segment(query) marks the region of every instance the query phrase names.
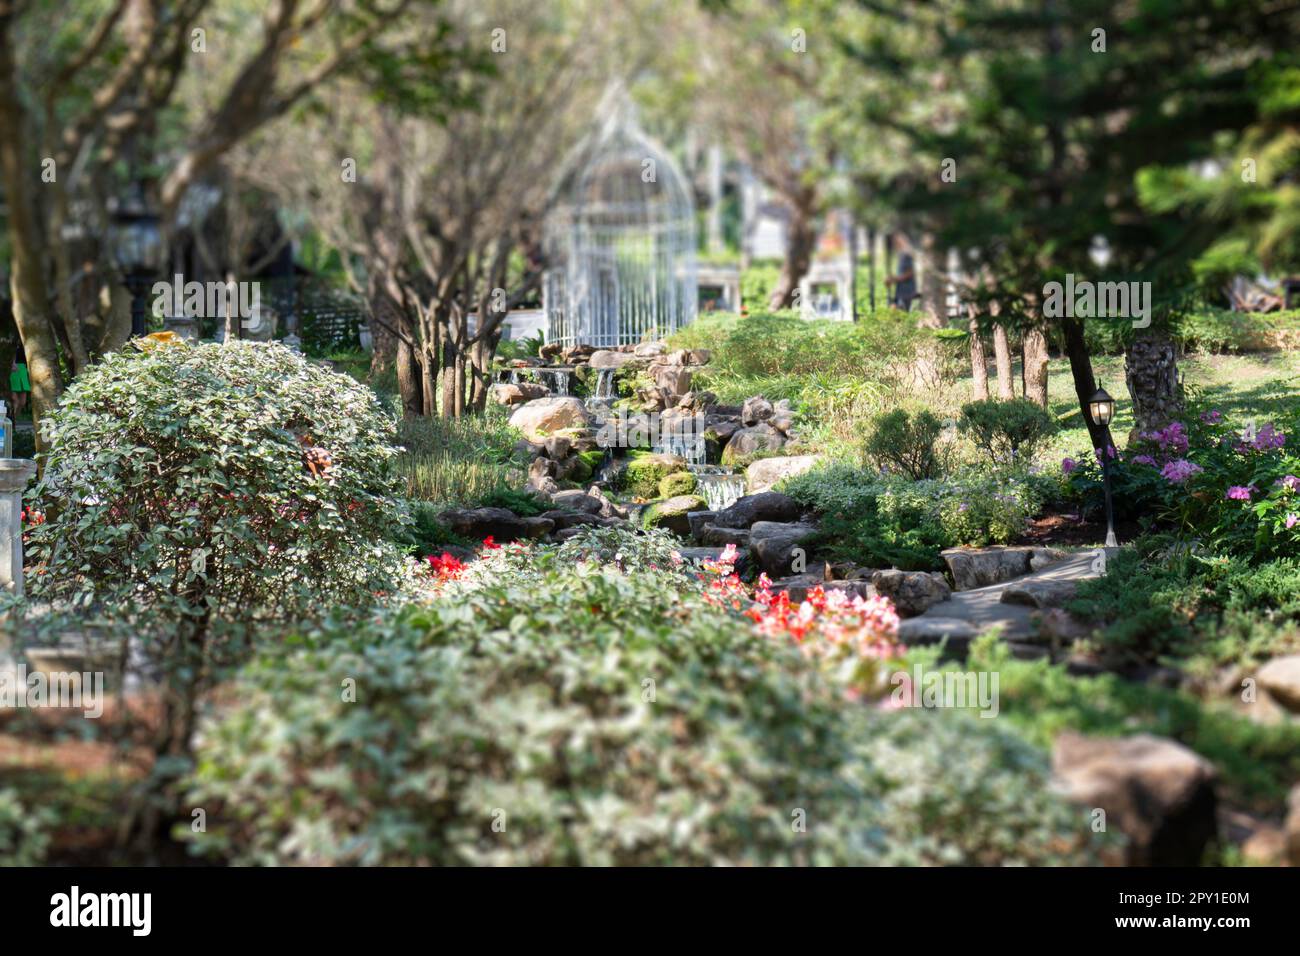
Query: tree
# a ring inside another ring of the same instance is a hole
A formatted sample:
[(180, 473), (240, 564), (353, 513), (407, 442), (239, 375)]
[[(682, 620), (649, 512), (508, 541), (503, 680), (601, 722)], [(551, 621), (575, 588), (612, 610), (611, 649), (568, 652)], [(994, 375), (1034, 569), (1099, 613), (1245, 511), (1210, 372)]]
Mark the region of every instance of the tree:
[[(989, 268), (1007, 321), (1026, 329), (1041, 323), (1044, 284), (1070, 273), (1102, 279), (1150, 281), (1174, 300), (1180, 262), (1168, 249), (1175, 225), (1141, 207), (1136, 186), (1137, 171), (1150, 164), (1181, 166), (1206, 156), (1217, 134), (1249, 123), (1254, 112), (1247, 82), (1249, 64), (1268, 58), (1296, 29), (1296, 3), (1129, 4), (1113, 0), (1062, 3), (1057, 0), (949, 0), (924, 6), (884, 0), (859, 0), (865, 25), (843, 42), (846, 55), (872, 76), (912, 77), (925, 67), (948, 77), (976, 76), (946, 127), (920, 121), (901, 111), (883, 114), (866, 104), (867, 122), (902, 135), (925, 174), (922, 185), (890, 197), (901, 211), (943, 209), (947, 243), (973, 253)], [(1061, 317), (1044, 322), (1068, 355), (1081, 408), (1096, 387), (1081, 318)], [(1106, 269), (1098, 268), (1088, 255), (1096, 236), (1104, 236), (1112, 253)], [(916, 34), (935, 40), (923, 58), (898, 39)], [(957, 175), (938, 190), (943, 158), (955, 160)], [(1095, 448), (1110, 444), (1108, 430), (1088, 421)]]
[[(309, 100), (325, 84), (348, 72), (373, 75), (395, 63), (396, 51), (382, 46), (381, 38), (417, 0), (395, 0), (387, 6), (362, 0), (275, 0), (267, 6), (256, 29), (223, 33), (223, 63), (231, 63), (214, 87), (218, 92), (208, 105), (193, 115), (179, 108), (178, 90), (206, 53), (210, 25), (221, 21), (212, 0), (115, 0), (91, 4), (0, 2), (0, 177), (7, 203), (14, 315), (28, 358), (36, 419), (44, 418), (64, 388), (64, 368), (74, 376), (99, 356), (120, 346), (129, 334), (129, 298), (115, 262), (108, 228), (110, 201), (121, 192), (124, 165), (132, 177), (143, 177), (142, 157), (153, 167), (147, 179), (159, 198), (164, 232), (172, 226), (186, 191), (240, 141)], [(95, 240), (76, 250), (67, 237), (74, 224)], [(95, 288), (75, 296), (73, 283), (89, 276)], [(43, 42), (52, 22), (58, 25), (53, 43)]]

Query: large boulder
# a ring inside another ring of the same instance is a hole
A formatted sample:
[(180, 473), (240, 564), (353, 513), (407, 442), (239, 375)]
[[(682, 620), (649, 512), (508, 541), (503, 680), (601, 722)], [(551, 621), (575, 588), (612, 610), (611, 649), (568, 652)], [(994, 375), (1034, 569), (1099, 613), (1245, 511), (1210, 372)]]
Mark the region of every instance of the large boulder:
[(509, 424), (518, 429), (530, 440), (541, 442), (547, 435), (567, 428), (584, 427), (589, 424), (591, 417), (580, 399), (565, 396), (536, 399), (519, 406), (510, 417)]
[(650, 372), (656, 385), (668, 396), (673, 400), (669, 404), (674, 403), (677, 398), (691, 391), (691, 372), (687, 367), (671, 365), (651, 366)]
[(1027, 574), (1063, 557), (1064, 553), (1051, 549), (1026, 546), (1010, 547), (995, 546), (983, 548), (953, 548), (942, 551), (941, 555), (947, 566), (956, 590), (967, 590), (999, 583)]
[(1107, 828), (1125, 835), (1124, 863), (1136, 866), (1199, 866), (1207, 845), (1216, 835), (1215, 769), (1208, 761), (1178, 742), (1146, 734), (1115, 738), (1090, 737), (1066, 731), (1056, 739), (1052, 760), (1055, 777), (1068, 797), (1087, 808), (1105, 810)]
[(573, 489), (556, 492), (551, 497), (552, 501), (557, 509), (593, 514), (600, 514), (604, 506), (603, 500), (587, 494), (580, 490)]
[(641, 522), (643, 529), (663, 528), (683, 537), (689, 536), (690, 530), (689, 513), (708, 509), (707, 501), (696, 495), (681, 495), (653, 503), (642, 513)]
[(784, 435), (765, 422), (749, 427), (744, 427), (735, 431), (725, 445), (722, 455), (722, 464), (733, 464), (739, 459), (767, 451), (779, 451), (785, 443)]
[(1288, 655), (1270, 660), (1258, 671), (1258, 682), (1278, 704), (1292, 712), (1300, 712), (1300, 655)]
[(792, 497), (776, 492), (766, 491), (760, 493), (743, 496), (721, 511), (714, 518), (713, 523), (720, 528), (748, 528), (757, 521), (776, 522), (795, 522), (801, 517), (802, 507)]
[(611, 368), (616, 369), (632, 363), (638, 363), (638, 358), (634, 353), (609, 350), (598, 350), (592, 354), (588, 361), (589, 367), (597, 369)]
[(760, 459), (750, 464), (746, 470), (747, 489), (751, 494), (768, 491), (784, 479), (809, 471), (822, 460), (820, 455), (803, 455), (799, 456), (776, 457)]
[(761, 396), (756, 396), (745, 400), (741, 407), (740, 418), (744, 426), (753, 426), (772, 418), (774, 411), (773, 403)]
[(704, 545), (718, 547), (724, 547), (729, 544), (734, 544), (740, 547), (748, 548), (750, 537), (749, 531), (744, 529), (718, 527), (713, 524), (705, 524), (696, 535), (697, 539)]
[(1035, 580), (1031, 579), (1012, 585), (1003, 591), (1000, 599), (1000, 603), (1017, 604), (1042, 609), (1060, 608), (1077, 595), (1077, 580)]
[(771, 577), (782, 577), (801, 572), (803, 568), (794, 567), (797, 548), (801, 548), (815, 536), (818, 530), (815, 525), (801, 522), (785, 523), (759, 521), (750, 526), (750, 553), (757, 565)]
[(549, 390), (545, 386), (535, 383), (522, 382), (520, 383), (501, 383), (495, 384), (490, 388), (489, 393), (493, 401), (505, 405), (516, 405), (543, 398), (549, 394)]
[(509, 542), (521, 539), (534, 539), (543, 537), (554, 530), (554, 523), (546, 518), (523, 518), (504, 508), (484, 507), (472, 509), (452, 509), (442, 512), (438, 517), (439, 522), (457, 535), (471, 540), (480, 541), (490, 536), (497, 542)]
[(951, 590), (945, 578), (937, 572), (890, 570), (876, 570), (870, 580), (877, 594), (890, 598), (899, 614), (910, 617), (920, 615), (932, 606), (950, 599)]

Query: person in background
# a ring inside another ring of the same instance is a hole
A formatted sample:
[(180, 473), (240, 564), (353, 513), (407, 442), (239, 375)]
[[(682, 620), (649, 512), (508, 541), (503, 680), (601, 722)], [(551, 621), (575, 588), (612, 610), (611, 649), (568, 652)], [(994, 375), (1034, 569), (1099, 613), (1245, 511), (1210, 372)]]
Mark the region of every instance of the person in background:
[(16, 422), (19, 416), (26, 408), (31, 389), (30, 380), (24, 351), (20, 343), (15, 353), (11, 372), (9, 378), (10, 403), (12, 410), (12, 418)]
[(897, 274), (885, 278), (886, 285), (894, 287), (889, 303), (902, 311), (910, 311), (912, 304), (918, 295), (914, 261), (910, 244), (905, 235), (896, 232), (892, 237), (893, 247), (898, 256), (897, 265)]

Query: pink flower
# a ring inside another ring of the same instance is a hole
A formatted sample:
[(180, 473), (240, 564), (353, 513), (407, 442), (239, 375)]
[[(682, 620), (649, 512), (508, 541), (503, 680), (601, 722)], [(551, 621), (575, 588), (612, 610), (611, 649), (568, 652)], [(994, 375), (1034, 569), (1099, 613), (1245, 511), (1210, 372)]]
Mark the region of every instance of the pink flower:
[(1285, 521), (1285, 527), (1289, 530), (1295, 527), (1297, 523), (1300, 523), (1300, 515), (1293, 513), (1289, 513)]
[(1300, 478), (1294, 475), (1288, 475), (1278, 480), (1278, 484), (1289, 490), (1295, 491), (1300, 490)]
[(1225, 496), (1225, 500), (1236, 500), (1249, 501), (1251, 498), (1252, 488), (1245, 486), (1231, 486), (1228, 490)]
[(1201, 420), (1207, 424), (1218, 424), (1222, 419), (1222, 414), (1219, 410), (1215, 409), (1201, 414)]
[(1065, 457), (1062, 461), (1062, 470), (1064, 474), (1069, 474), (1078, 467), (1078, 463), (1073, 459), (1069, 457)]
[(1157, 464), (1154, 458), (1148, 455), (1137, 455), (1132, 460), (1134, 464), (1146, 464), (1154, 467)]
[(1175, 459), (1164, 466), (1161, 472), (1162, 477), (1174, 484), (1181, 484), (1196, 474), (1204, 471), (1201, 467), (1185, 459)]

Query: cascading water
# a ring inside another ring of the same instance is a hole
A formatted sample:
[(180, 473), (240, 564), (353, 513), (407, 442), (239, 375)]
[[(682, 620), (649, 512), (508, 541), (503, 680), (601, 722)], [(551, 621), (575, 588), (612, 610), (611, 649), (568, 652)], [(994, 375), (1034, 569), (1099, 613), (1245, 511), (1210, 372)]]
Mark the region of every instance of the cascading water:
[(689, 469), (697, 478), (697, 493), (706, 500), (710, 511), (720, 511), (730, 506), (744, 494), (746, 481), (744, 473), (736, 473), (721, 466), (701, 465), (689, 465)]
[(602, 368), (597, 370), (597, 377), (595, 391), (592, 397), (596, 400), (608, 402), (615, 398), (615, 368)]

